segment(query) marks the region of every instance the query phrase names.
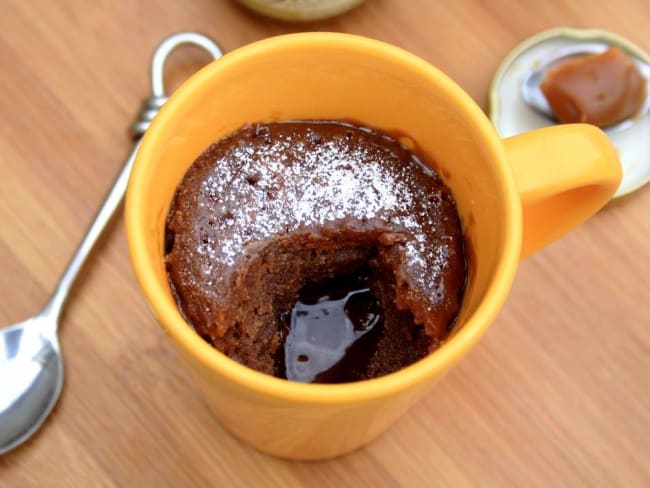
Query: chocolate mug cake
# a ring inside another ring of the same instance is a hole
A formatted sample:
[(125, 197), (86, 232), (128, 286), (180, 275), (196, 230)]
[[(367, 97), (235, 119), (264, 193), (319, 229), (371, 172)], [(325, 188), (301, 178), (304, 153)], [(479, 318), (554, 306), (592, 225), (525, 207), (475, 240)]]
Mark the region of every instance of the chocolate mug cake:
[(178, 187), (167, 218), (165, 250), (168, 279), (183, 316), (206, 341), (235, 361), (264, 373), (300, 382), (350, 382), (382, 376), (409, 365), (436, 349), (445, 339), (458, 313), (466, 279), (464, 242), (453, 196), (435, 172), (395, 139), (383, 133), (337, 121), (298, 121), (249, 125), (211, 145), (190, 167)]

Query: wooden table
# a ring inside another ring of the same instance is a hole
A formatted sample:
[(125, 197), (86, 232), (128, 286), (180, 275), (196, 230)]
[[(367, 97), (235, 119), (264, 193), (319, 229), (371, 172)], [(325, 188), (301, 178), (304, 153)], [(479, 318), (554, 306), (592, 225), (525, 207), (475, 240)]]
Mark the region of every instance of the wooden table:
[[(367, 447), (339, 460), (314, 463), (289, 463), (256, 452), (232, 438), (210, 415), (168, 340), (156, 324), (136, 284), (127, 255), (122, 217), (115, 220), (77, 286), (62, 321), (61, 340), (66, 362), (66, 385), (57, 409), (40, 434), (21, 448), (0, 458), (0, 486), (386, 486), (557, 485), (650, 486), (650, 190), (650, 186), (612, 203), (592, 220), (522, 264), (511, 295), (496, 324), (473, 353), (386, 434)], [(330, 21), (301, 25), (277, 23), (251, 14), (229, 0), (112, 2), (4, 0), (0, 1), (0, 321), (7, 325), (30, 316), (44, 303), (132, 145), (126, 130), (149, 91), (148, 66), (154, 46), (169, 33), (190, 28), (216, 37), (226, 50), (272, 35), (303, 30), (345, 31), (382, 39), (408, 49), (445, 70), (486, 109), (488, 84), (500, 61), (518, 42), (538, 31), (561, 25), (604, 28), (623, 35), (650, 52), (650, 4), (647, 0), (505, 1), (370, 0), (358, 9)], [(176, 84), (206, 61), (202, 52), (190, 48), (173, 56), (171, 75)]]

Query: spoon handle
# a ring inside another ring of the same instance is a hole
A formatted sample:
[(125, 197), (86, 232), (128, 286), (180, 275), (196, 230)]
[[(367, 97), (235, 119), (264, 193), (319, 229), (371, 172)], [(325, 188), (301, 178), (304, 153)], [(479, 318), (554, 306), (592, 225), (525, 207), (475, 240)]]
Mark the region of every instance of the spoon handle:
[(137, 119), (131, 128), (136, 142), (131, 152), (77, 250), (70, 261), (48, 302), (42, 310), (42, 314), (50, 316), (55, 320), (49, 321), (58, 328), (58, 321), (71, 289), (90, 253), (122, 201), (125, 194), (130, 174), (140, 143), (140, 138), (167, 99), (164, 89), (163, 76), (165, 62), (170, 53), (178, 46), (184, 44), (192, 44), (202, 48), (209, 53), (213, 59), (217, 59), (222, 55), (222, 51), (216, 43), (209, 38), (200, 34), (192, 32), (181, 32), (166, 38), (157, 48), (152, 59), (151, 68), (151, 76), (152, 96), (145, 101)]
[(138, 139), (124, 166), (117, 177), (112, 188), (107, 195), (91, 225), (60, 279), (53, 293), (43, 311), (46, 315), (53, 315), (57, 323), (71, 289), (87, 258), (122, 201), (125, 193), (130, 173), (140, 143)]

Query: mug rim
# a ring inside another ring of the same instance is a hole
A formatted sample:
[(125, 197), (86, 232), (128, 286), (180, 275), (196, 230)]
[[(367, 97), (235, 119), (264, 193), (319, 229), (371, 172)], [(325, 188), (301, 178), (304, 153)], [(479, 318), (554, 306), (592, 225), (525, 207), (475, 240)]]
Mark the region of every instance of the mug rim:
[[(267, 38), (236, 49), (207, 65), (184, 82), (170, 97), (145, 133), (137, 153), (127, 189), (125, 209), (127, 239), (131, 262), (139, 284), (158, 322), (179, 347), (213, 373), (246, 388), (268, 396), (304, 403), (334, 404), (341, 403), (349, 404), (399, 394), (441, 375), (469, 351), (493, 322), (509, 292), (519, 260), (522, 234), (521, 204), (512, 173), (508, 165), (503, 145), (495, 130), (484, 113), (465, 91), (440, 70), (414, 54), (387, 43), (356, 35), (336, 33), (297, 33)], [(503, 245), (495, 266), (496, 272), (476, 310), (465, 321), (461, 329), (432, 353), (404, 368), (381, 377), (349, 383), (329, 384), (299, 383), (271, 376), (254, 370), (231, 359), (204, 341), (182, 317), (175, 302), (169, 299), (168, 284), (158, 280), (151, 260), (147, 258), (146, 243), (149, 238), (142, 211), (148, 205), (142, 195), (146, 169), (153, 164), (152, 157), (153, 148), (162, 143), (159, 136), (160, 129), (171, 121), (192, 98), (196, 88), (209, 81), (214, 73), (274, 50), (290, 49), (300, 45), (303, 49), (306, 45), (369, 52), (402, 69), (407, 69), (432, 83), (452, 97), (465, 118), (478, 128), (492, 159), (499, 167), (497, 173), (504, 190), (505, 207)]]

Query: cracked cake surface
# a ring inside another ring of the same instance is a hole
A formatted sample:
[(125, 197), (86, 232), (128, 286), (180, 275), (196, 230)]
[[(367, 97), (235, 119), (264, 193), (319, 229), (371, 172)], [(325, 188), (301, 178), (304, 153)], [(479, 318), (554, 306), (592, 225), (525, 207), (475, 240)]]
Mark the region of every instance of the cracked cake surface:
[(364, 270), (364, 282), (382, 309), (381, 333), (367, 362), (342, 378), (347, 382), (384, 375), (410, 364), (435, 349), (446, 336), (460, 306), (466, 273), (462, 234), (453, 196), (435, 172), (424, 165), (420, 159), (386, 134), (340, 122), (300, 121), (249, 125), (211, 145), (189, 168), (176, 192), (168, 215), (166, 231), (166, 264), (169, 280), (184, 317), (207, 342), (238, 362), (265, 373), (287, 377), (282, 363), (284, 342), (289, 334), (287, 315), (296, 303), (301, 288)]

